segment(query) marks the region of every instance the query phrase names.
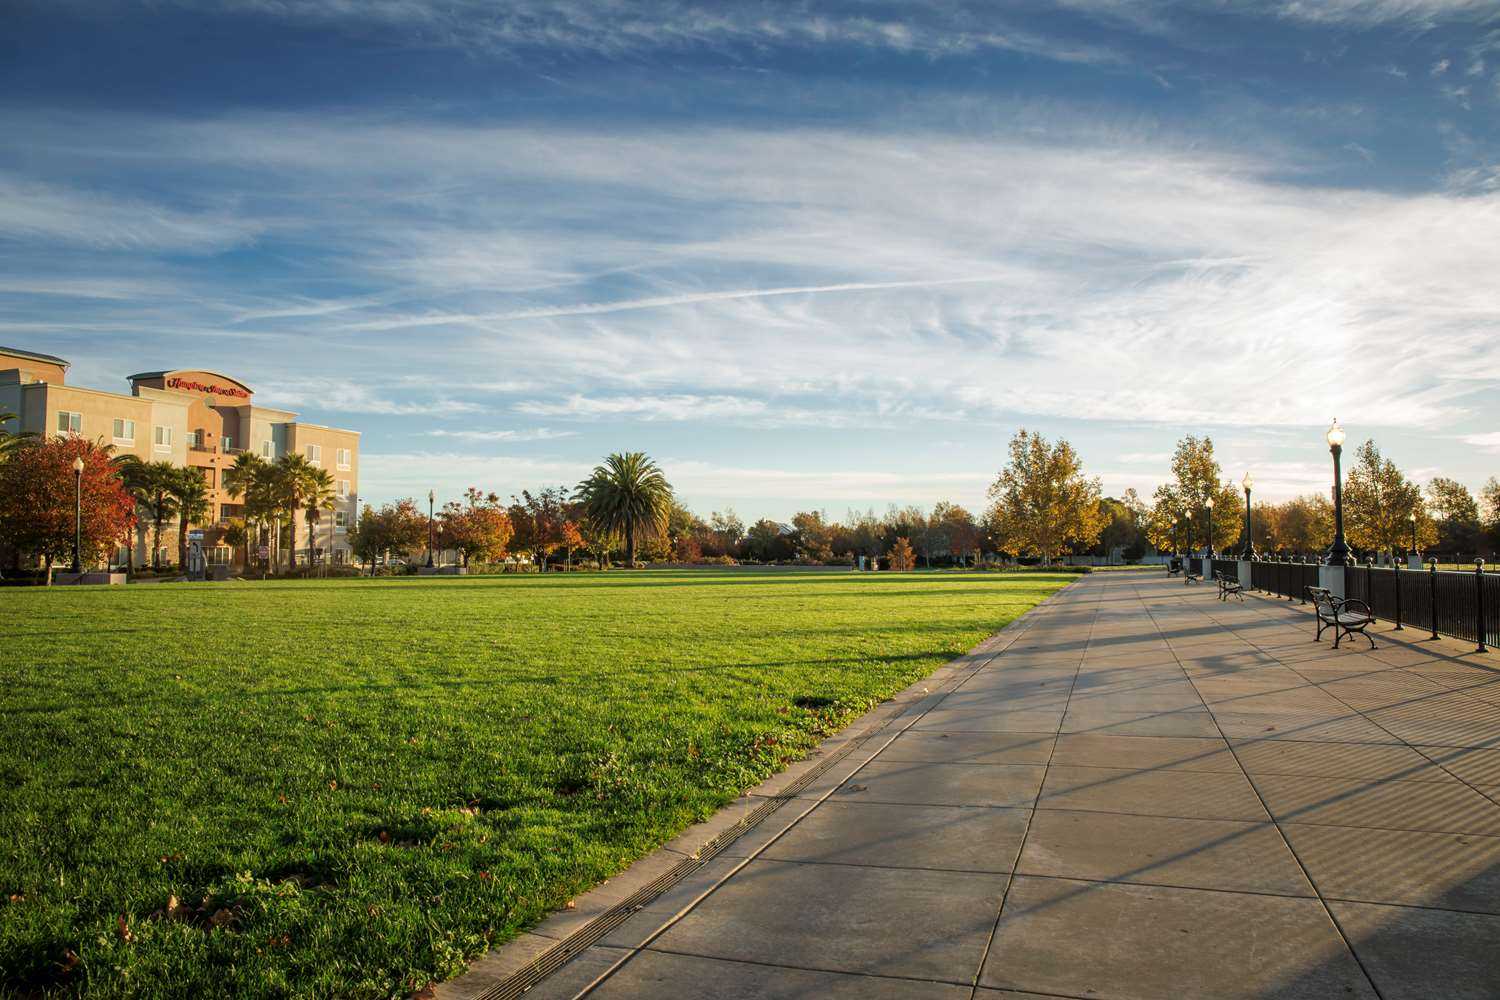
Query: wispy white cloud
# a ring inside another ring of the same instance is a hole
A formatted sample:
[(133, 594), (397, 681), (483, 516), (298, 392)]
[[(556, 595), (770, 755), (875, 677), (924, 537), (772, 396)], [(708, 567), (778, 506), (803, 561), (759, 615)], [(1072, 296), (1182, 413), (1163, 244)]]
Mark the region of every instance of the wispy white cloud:
[(542, 428), (520, 430), (508, 429), (489, 430), (473, 429), (452, 430), (444, 429), (437, 429), (426, 432), (428, 436), (474, 441), (501, 442), (520, 442), (547, 441), (576, 436), (579, 432)]

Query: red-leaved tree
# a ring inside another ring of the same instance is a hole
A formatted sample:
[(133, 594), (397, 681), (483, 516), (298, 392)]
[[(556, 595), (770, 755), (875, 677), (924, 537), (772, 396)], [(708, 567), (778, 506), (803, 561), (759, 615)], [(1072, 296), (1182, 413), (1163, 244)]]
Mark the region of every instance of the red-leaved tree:
[(54, 562), (71, 562), (75, 537), (75, 459), (83, 459), (81, 482), (81, 562), (85, 567), (103, 561), (135, 525), (135, 503), (111, 462), (108, 449), (85, 439), (48, 437), (29, 440), (0, 465), (0, 538), (16, 550), (44, 559), (49, 585)]

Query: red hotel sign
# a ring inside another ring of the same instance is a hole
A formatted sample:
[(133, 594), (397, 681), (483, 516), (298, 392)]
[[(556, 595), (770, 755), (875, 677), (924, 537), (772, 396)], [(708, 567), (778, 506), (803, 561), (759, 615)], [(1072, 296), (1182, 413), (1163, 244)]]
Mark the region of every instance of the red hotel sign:
[(166, 385), (170, 388), (209, 393), (242, 398), (248, 398), (251, 393), (236, 387), (226, 387), (204, 384), (194, 381), (173, 377), (166, 380)]

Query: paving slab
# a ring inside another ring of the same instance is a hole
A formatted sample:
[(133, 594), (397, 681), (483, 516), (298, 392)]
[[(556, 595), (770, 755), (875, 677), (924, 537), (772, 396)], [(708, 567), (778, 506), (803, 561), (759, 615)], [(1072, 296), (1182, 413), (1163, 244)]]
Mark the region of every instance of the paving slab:
[(1494, 1000), (1500, 993), (1500, 916), (1335, 901), (1328, 904), (1362, 962), (1379, 985), (1383, 1000)]
[(932, 805), (1029, 807), (1034, 803), (1046, 768), (1038, 765), (1004, 764), (959, 764), (886, 761), (878, 758), (854, 774), (833, 793), (834, 800)]
[(1049, 734), (969, 733), (951, 733), (910, 730), (896, 737), (879, 755), (882, 762), (919, 762), (985, 764), (1021, 764), (1044, 765), (1052, 758), (1055, 737)]
[(1468, 834), (1289, 824), (1281, 825), (1284, 835), (1321, 894), (1330, 898), (1500, 914), (1500, 838)]
[(1258, 823), (1039, 810), (1032, 822), (1017, 869), (1017, 874), (1054, 876), (1093, 881), (1112, 881), (1312, 897), (1313, 890), (1278, 830), (1269, 822)]
[(984, 986), (1069, 996), (1148, 1000), (1175, 997), (1209, 998), (1213, 1000), (1367, 998), (1377, 997), (1318, 900), (1200, 890), (1047, 879), (1016, 876), (980, 979)]
[(759, 860), (749, 864), (652, 943), (655, 950), (839, 972), (969, 983), (978, 968), (1008, 879), (1005, 875), (799, 863)]
[(1259, 774), (1251, 776), (1273, 817), (1280, 823), (1318, 824), (1389, 829), (1461, 833), (1500, 836), (1500, 806), (1463, 784), (1414, 781), (1367, 781), (1270, 774)]
[(775, 860), (1000, 873), (1011, 872), (1030, 819), (1030, 809), (977, 806), (898, 805), (882, 803), (831, 800), (824, 803), (764, 850), (762, 857)]
[(1051, 760), (1052, 765), (1088, 766), (1156, 770), (1180, 770), (1240, 773), (1241, 767), (1222, 738), (1149, 738), (1081, 733), (1069, 733), (1058, 736)]
[(1053, 765), (1048, 770), (1037, 808), (1260, 822), (1269, 818), (1249, 781), (1242, 774), (1168, 770), (1137, 770)]

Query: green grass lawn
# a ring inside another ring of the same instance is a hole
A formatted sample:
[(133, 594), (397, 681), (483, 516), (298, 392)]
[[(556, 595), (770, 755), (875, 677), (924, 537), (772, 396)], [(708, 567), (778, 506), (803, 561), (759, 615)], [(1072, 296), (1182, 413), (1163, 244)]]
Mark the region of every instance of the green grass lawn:
[(29, 995), (53, 989), (93, 996), (395, 996), (443, 978), (723, 805), (876, 703), (970, 647), (1076, 576), (1038, 574), (655, 571), (571, 576), (307, 581), (0, 590), (0, 831), (0, 994)]

